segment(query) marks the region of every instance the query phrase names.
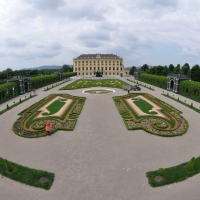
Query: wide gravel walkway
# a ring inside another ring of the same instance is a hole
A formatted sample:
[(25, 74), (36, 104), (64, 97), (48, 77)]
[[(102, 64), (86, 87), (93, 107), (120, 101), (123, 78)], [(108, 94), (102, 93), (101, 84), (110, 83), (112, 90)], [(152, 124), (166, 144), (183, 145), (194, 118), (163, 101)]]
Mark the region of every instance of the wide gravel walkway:
[[(189, 129), (187, 133), (182, 136), (168, 138), (152, 135), (141, 130), (135, 131), (128, 131), (125, 126), (112, 99), (113, 96), (125, 95), (127, 92), (120, 89), (115, 89), (115, 93), (111, 93), (104, 95), (97, 94), (93, 95), (89, 94), (83, 94), (81, 89), (70, 91), (59, 91), (60, 86), (48, 91), (43, 92), (43, 87), (35, 92), (39, 95), (27, 101), (0, 116), (1, 127), (0, 132), (0, 156), (9, 160), (28, 167), (50, 171), (55, 173), (55, 180), (50, 190), (46, 190), (25, 185), (0, 176), (0, 199), (5, 200), (11, 200), (15, 199), (24, 200), (161, 200), (189, 200), (200, 200), (200, 174), (194, 176), (185, 181), (157, 188), (153, 188), (148, 184), (148, 180), (145, 173), (163, 167), (170, 167), (187, 161), (194, 157), (200, 156), (200, 133), (199, 129), (200, 115), (194, 111), (180, 104), (161, 95), (163, 90), (155, 87), (156, 91), (152, 91), (142, 87), (142, 92), (147, 92), (167, 102), (183, 112), (183, 115), (189, 123)], [(17, 136), (12, 131), (12, 125), (19, 116), (17, 114), (24, 109), (43, 98), (52, 93), (68, 93), (74, 95), (87, 97), (86, 101), (74, 131), (59, 131), (51, 136), (34, 139), (28, 139)], [(15, 101), (19, 101), (19, 96), (13, 100), (0, 105), (0, 110), (6, 107), (7, 103), (10, 105)], [(194, 103), (195, 106), (200, 107), (199, 103)], [(182, 97), (188, 102), (192, 101)]]

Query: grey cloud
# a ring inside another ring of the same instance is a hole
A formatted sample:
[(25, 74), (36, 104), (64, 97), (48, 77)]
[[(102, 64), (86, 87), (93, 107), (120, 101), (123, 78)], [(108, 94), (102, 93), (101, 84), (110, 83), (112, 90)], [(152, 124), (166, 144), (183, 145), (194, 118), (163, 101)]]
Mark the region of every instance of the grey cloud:
[(63, 0), (24, 0), (24, 2), (25, 2), (32, 5), (37, 8), (43, 10), (43, 9), (46, 10), (48, 9), (53, 10), (57, 9), (57, 8), (62, 6), (66, 4), (65, 3)]
[(92, 31), (88, 30), (88, 31), (83, 33), (78, 36), (79, 39), (88, 47), (94, 48), (102, 46), (104, 43), (104, 41), (108, 42), (110, 39), (110, 33), (106, 31), (97, 31), (99, 30)]
[(102, 45), (101, 42), (100, 42), (96, 40), (90, 39), (92, 40), (86, 39), (88, 40), (84, 40), (83, 43), (84, 43), (86, 47), (95, 48), (100, 47)]
[(6, 46), (10, 47), (21, 48), (26, 46), (28, 44), (26, 42), (18, 40), (14, 38), (10, 37), (9, 37), (5, 39), (4, 42)]
[(52, 50), (61, 50), (62, 48), (62, 46), (57, 42), (56, 42), (52, 44), (51, 43), (50, 48)]
[(84, 40), (88, 39), (86, 40), (92, 39), (104, 41), (110, 40), (110, 33), (106, 31), (97, 30), (93, 31), (89, 30), (86, 32), (81, 33), (78, 37), (79, 37), (79, 39)]
[(36, 48), (50, 50), (55, 50), (53, 51), (60, 50), (62, 49), (62, 46), (59, 44), (61, 43), (55, 42), (49, 41), (51, 42), (33, 42), (32, 45)]
[(107, 11), (106, 10), (105, 8), (99, 8), (92, 5), (85, 5), (79, 6), (81, 5), (75, 5), (77, 6), (72, 6), (68, 8), (67, 7), (66, 13), (69, 18), (76, 19), (84, 18), (91, 21), (100, 21), (104, 19), (104, 18), (103, 14)]

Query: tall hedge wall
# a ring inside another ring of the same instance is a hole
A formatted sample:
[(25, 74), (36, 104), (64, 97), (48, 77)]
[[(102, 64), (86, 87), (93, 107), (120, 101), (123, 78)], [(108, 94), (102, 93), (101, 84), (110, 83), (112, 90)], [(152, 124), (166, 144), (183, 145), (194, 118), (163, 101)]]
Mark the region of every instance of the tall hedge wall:
[(76, 76), (77, 74), (77, 72), (65, 72), (64, 74), (63, 72), (64, 78), (68, 78), (72, 76)]
[(146, 83), (159, 87), (165, 89), (167, 89), (167, 77), (165, 76), (161, 76), (149, 74), (139, 74), (139, 80)]
[[(0, 103), (2, 103), (8, 101), (8, 100), (13, 98), (19, 95), (19, 92), (17, 83), (13, 82), (10, 82), (0, 85)], [(13, 89), (14, 87), (14, 91)]]
[(35, 89), (46, 86), (47, 85), (54, 83), (59, 81), (59, 78), (57, 74), (53, 74), (51, 75), (45, 75), (34, 77), (31, 78), (31, 88), (34, 89)]
[(187, 97), (196, 101), (200, 102), (200, 82), (193, 81), (187, 80), (183, 81), (182, 81), (179, 86), (179, 94), (183, 96)]

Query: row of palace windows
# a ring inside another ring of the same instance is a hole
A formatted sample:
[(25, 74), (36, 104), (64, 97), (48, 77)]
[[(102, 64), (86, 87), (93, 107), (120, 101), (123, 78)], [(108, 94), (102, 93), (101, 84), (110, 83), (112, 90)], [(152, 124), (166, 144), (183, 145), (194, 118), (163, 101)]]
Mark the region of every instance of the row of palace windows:
[[(95, 73), (91, 72), (87, 72), (83, 73), (85, 72), (79, 73), (81, 72), (78, 73), (76, 74), (81, 76), (88, 75), (92, 75), (90, 76), (95, 75), (97, 75)], [(110, 73), (112, 72), (106, 72), (102, 74), (105, 75), (119, 75), (121, 74), (117, 72), (115, 73), (116, 72)]]
[[(82, 64), (77, 64), (79, 65), (75, 64), (75, 66), (84, 66), (84, 64), (80, 65)], [(116, 64), (118, 67), (119, 65), (120, 64)], [(88, 65), (86, 62), (86, 67)], [(108, 64), (111, 65), (111, 63)], [(90, 66), (92, 65), (91, 63)], [(107, 65), (106, 63), (105, 65)], [(114, 64), (112, 64), (114, 65), (116, 65)], [(94, 64), (95, 64), (95, 63), (94, 62)], [(98, 63), (98, 65), (99, 65), (99, 64)], [(102, 65), (103, 65), (103, 64), (102, 63)]]
[[(96, 61), (82, 61), (83, 64), (84, 63), (93, 63), (91, 62), (96, 63)], [(101, 63), (99, 62), (104, 63), (105, 62), (106, 63), (108, 62), (106, 61), (97, 61), (97, 63)], [(80, 63), (81, 63), (81, 61), (75, 61), (75, 64)], [(119, 61), (113, 61), (113, 63), (119, 63)], [(110, 63), (111, 63), (111, 61), (107, 61)]]
[[(92, 69), (92, 67), (88, 68), (90, 67), (84, 67), (86, 68), (82, 67), (82, 71), (86, 70), (87, 71), (88, 70), (100, 70), (100, 67), (95, 67)], [(114, 68), (110, 67), (105, 67), (105, 70), (117, 70), (117, 72), (120, 68), (122, 71), (122, 66), (121, 68), (115, 67), (117, 68), (113, 67)], [(75, 71), (77, 71), (77, 68), (79, 72), (81, 69), (80, 67), (76, 68), (78, 67), (75, 67)], [(101, 66), (101, 70), (104, 70), (103, 66), (102, 68)]]

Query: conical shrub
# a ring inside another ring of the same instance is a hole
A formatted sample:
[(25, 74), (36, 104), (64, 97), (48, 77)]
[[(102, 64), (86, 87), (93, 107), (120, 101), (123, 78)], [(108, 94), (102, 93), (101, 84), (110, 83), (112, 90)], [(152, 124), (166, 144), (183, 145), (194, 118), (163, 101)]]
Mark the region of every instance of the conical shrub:
[(186, 166), (186, 169), (190, 171), (194, 170), (195, 158), (193, 157), (188, 163)]
[(6, 169), (8, 172), (12, 172), (14, 169), (10, 162), (6, 159), (5, 158)]

